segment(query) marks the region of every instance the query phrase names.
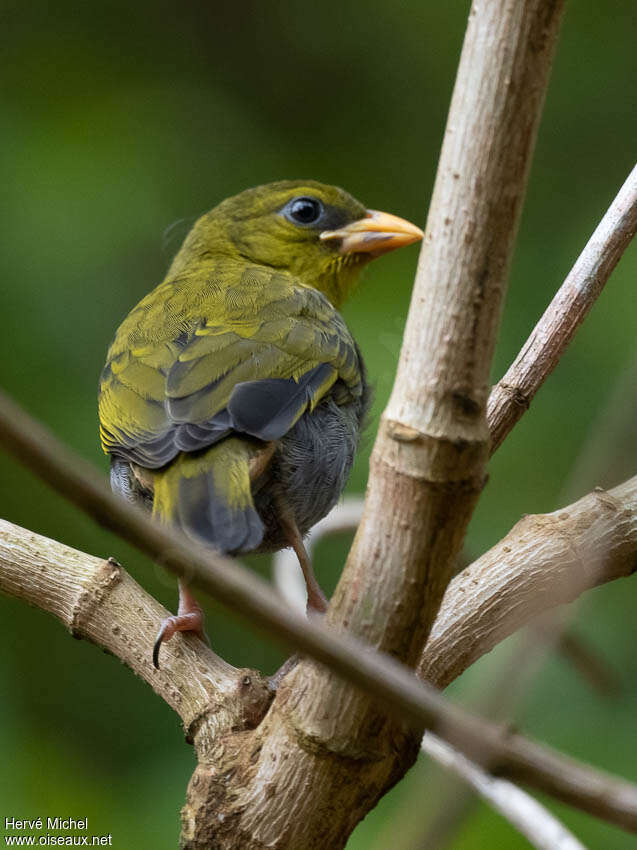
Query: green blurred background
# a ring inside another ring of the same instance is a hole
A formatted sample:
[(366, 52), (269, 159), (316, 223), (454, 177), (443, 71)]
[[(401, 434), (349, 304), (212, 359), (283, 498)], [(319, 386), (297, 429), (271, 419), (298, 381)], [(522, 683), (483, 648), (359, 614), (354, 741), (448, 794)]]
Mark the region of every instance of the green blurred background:
[[(366, 0), (199, 2), (8, 2), (2, 4), (3, 53), (2, 172), (4, 219), (1, 282), (0, 384), (63, 439), (106, 473), (97, 437), (96, 383), (112, 333), (132, 304), (158, 282), (193, 219), (229, 194), (273, 179), (307, 177), (343, 185), (367, 204), (424, 223), (469, 3)], [(114, 848), (171, 848), (177, 845), (179, 811), (194, 761), (175, 715), (119, 662), (86, 643), (73, 641), (53, 619), (11, 599), (1, 598), (0, 825), (5, 817), (88, 816), (90, 834), (112, 833)], [(592, 3), (569, 3), (542, 123), (494, 368), (495, 380), (510, 362), (633, 165), (637, 124), (635, 73), (635, 9), (633, 0)], [(493, 544), (523, 513), (549, 511), (600, 483), (614, 483), (636, 471), (633, 426), (636, 412), (635, 329), (637, 251), (631, 249), (556, 372), (491, 465), (491, 478), (470, 530), (468, 548), (476, 554)], [(549, 652), (512, 713), (526, 732), (637, 782), (637, 656), (635, 652), (635, 582), (623, 581), (591, 593), (572, 612), (572, 629), (611, 661), (623, 684), (619, 696), (602, 699), (561, 656)], [(103, 531), (2, 453), (0, 457), (0, 516), (98, 556), (115, 555), (165, 606), (175, 608), (175, 582), (115, 537)], [(412, 247), (375, 263), (344, 313), (361, 345), (376, 387), (375, 418), (386, 402), (392, 381), (418, 251)], [(435, 812), (448, 809), (459, 793), (423, 760), (354, 832), (347, 850), (421, 849)], [(283, 657), (282, 649), (210, 600), (207, 619), (216, 651), (234, 663), (273, 671)], [(475, 804), (445, 846), (461, 850), (529, 845), (483, 804)], [(456, 699), (478, 702), (520, 644), (514, 637), (449, 689)], [(555, 807), (584, 842), (610, 850), (632, 847), (635, 841), (617, 829), (561, 806)], [(319, 553), (319, 573), (327, 590), (333, 588), (347, 548), (345, 540), (326, 544)], [(350, 493), (363, 492), (375, 422), (351, 480)], [(269, 560), (252, 558), (249, 565), (268, 576)]]

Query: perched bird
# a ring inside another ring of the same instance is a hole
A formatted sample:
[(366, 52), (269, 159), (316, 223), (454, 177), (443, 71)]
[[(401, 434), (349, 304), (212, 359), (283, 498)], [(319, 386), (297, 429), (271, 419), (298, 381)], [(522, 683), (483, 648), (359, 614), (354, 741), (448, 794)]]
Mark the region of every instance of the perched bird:
[[(366, 208), (342, 189), (310, 181), (283, 181), (252, 188), (226, 200), (195, 222), (162, 283), (148, 294), (123, 321), (108, 352), (99, 387), (100, 436), (104, 451), (111, 456), (111, 488), (131, 502), (147, 506), (158, 521), (176, 526), (191, 538), (227, 553), (268, 552), (293, 546), (307, 582), (308, 608), (323, 611), (327, 605), (303, 545), (303, 535), (332, 508), (340, 496), (350, 472), (370, 394), (359, 349), (338, 310), (355, 285), (361, 269), (374, 257), (423, 238), (422, 230), (401, 218)], [(177, 631), (193, 630), (204, 638), (202, 611), (186, 585), (181, 581), (179, 614), (163, 621), (152, 656), (156, 667), (160, 645)]]

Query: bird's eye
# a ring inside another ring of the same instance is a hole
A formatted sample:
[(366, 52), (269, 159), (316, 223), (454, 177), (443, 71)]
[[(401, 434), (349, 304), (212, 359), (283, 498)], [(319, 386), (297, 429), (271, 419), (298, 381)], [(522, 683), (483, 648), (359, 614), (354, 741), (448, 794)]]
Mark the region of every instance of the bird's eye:
[(304, 225), (309, 225), (315, 223), (320, 217), (323, 211), (322, 204), (316, 199), (309, 197), (298, 197), (289, 202), (285, 209), (286, 217), (294, 223)]

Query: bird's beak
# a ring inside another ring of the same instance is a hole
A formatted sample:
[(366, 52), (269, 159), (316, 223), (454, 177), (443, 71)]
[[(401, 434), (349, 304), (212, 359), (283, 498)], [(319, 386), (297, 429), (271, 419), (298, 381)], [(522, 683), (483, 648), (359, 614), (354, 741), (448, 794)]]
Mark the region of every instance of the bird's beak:
[(374, 210), (368, 210), (366, 216), (337, 230), (321, 232), (320, 237), (321, 241), (341, 240), (339, 250), (341, 254), (362, 253), (367, 253), (375, 257), (399, 247), (406, 246), (422, 239), (424, 235), (421, 229), (404, 219), (388, 213)]

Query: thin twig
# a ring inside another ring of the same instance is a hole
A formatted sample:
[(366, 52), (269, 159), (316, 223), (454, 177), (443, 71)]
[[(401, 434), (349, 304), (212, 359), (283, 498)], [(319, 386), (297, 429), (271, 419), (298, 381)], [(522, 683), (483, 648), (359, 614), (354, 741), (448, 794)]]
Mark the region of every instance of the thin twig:
[(425, 752), (472, 787), (489, 805), (504, 817), (539, 850), (585, 850), (584, 846), (570, 833), (556, 817), (531, 796), (508, 780), (494, 777), (473, 763), (435, 735), (429, 733), (423, 737), (422, 748)]
[[(495, 674), (489, 677), (489, 681), (484, 683), (486, 690), (481, 691), (471, 705), (471, 709), (499, 723), (509, 723), (514, 708), (535, 677), (542, 653), (535, 644), (528, 646), (528, 641), (522, 640), (518, 644), (515, 651), (501, 663)], [(478, 802), (470, 784), (460, 778), (453, 782), (453, 774), (446, 776), (447, 782), (443, 783), (437, 811), (430, 824), (424, 837), (423, 850), (440, 850), (453, 847), (454, 838), (475, 809)], [(424, 735), (423, 744), (429, 736)]]
[(562, 285), (504, 377), (493, 388), (488, 400), (487, 417), (492, 436), (491, 453), (495, 452), (524, 413), (538, 390), (557, 365), (561, 357), (596, 300), (637, 230), (637, 166), (635, 166), (599, 224)]
[(0, 441), (39, 475), (89, 515), (100, 520), (130, 542), (180, 576), (187, 576), (189, 580), (286, 643), (330, 667), (333, 671), (417, 726), (431, 729), (479, 764), (496, 765), (500, 774), (506, 773), (559, 798), (637, 833), (637, 786), (579, 763), (474, 716), (443, 698), (437, 690), (417, 680), (410, 671), (390, 657), (375, 652), (358, 640), (335, 633), (314, 620), (307, 621), (292, 611), (267, 584), (232, 560), (193, 545), (180, 534), (151, 521), (147, 515), (114, 496), (87, 463), (78, 458), (4, 394), (0, 393)]

